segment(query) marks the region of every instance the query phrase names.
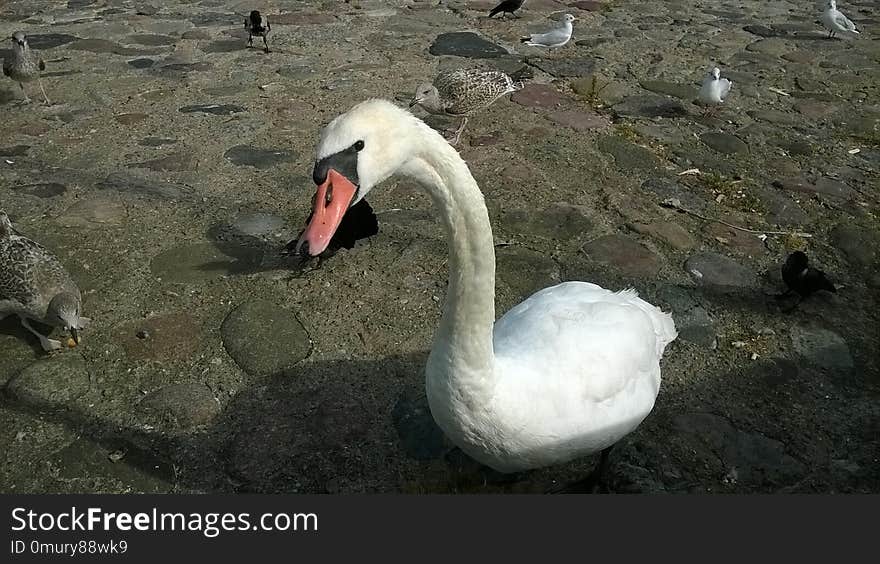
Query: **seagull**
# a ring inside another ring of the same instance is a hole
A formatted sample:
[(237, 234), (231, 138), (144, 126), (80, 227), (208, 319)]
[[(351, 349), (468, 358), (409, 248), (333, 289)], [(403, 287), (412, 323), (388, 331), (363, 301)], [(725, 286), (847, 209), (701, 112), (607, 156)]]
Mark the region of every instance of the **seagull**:
[(821, 21), (824, 27), (829, 30), (829, 38), (834, 37), (837, 32), (852, 33), (857, 34), (861, 33), (855, 29), (855, 24), (837, 9), (836, 0), (828, 0), (827, 7), (821, 17)]
[(48, 352), (62, 348), (62, 344), (41, 334), (30, 325), (29, 320), (69, 331), (75, 344), (79, 342), (79, 333), (91, 320), (80, 315), (82, 307), (80, 290), (57, 258), (39, 244), (15, 231), (7, 214), (0, 209), (0, 319), (16, 314), (24, 327), (38, 338), (44, 350)]
[(502, 18), (504, 18), (508, 13), (517, 18), (520, 18), (514, 13), (523, 6), (525, 0), (504, 0), (491, 10), (488, 17), (491, 18), (498, 13), (502, 13)]
[(456, 116), (464, 118), (450, 143), (454, 146), (458, 143), (467, 122), (468, 115), (476, 111), (487, 107), (503, 96), (523, 88), (522, 82), (515, 81), (504, 72), (475, 69), (459, 69), (439, 73), (432, 83), (423, 83), (417, 89), (409, 107), (420, 106), (431, 114)]
[(51, 105), (40, 78), (40, 71), (45, 70), (45, 62), (36, 52), (30, 49), (25, 32), (17, 31), (12, 36), (13, 47), (11, 57), (3, 61), (3, 74), (18, 82), (24, 95), (24, 103), (31, 103), (23, 83), (37, 80), (47, 105)]
[(265, 53), (270, 53), (270, 51), (267, 40), (268, 33), (270, 32), (271, 28), (267, 17), (261, 15), (259, 11), (255, 10), (250, 12), (249, 18), (245, 20), (244, 27), (248, 30), (249, 34), (247, 47), (253, 47), (253, 36), (262, 37), (264, 42), (264, 49)]
[(531, 46), (554, 48), (558, 48), (564, 46), (571, 38), (573, 29), (572, 22), (577, 19), (570, 14), (564, 14), (562, 18), (552, 30), (542, 33), (534, 33), (527, 37), (521, 38), (521, 42)]
[(836, 288), (828, 279), (823, 271), (810, 266), (807, 255), (801, 251), (795, 251), (788, 256), (782, 268), (782, 277), (789, 290), (780, 297), (786, 296), (793, 292), (797, 293), (801, 300), (820, 290), (824, 290), (836, 293)]
[(698, 96), (700, 102), (709, 107), (716, 107), (723, 103), (724, 99), (729, 92), (733, 83), (728, 79), (720, 77), (720, 69), (715, 67), (707, 74), (702, 83)]

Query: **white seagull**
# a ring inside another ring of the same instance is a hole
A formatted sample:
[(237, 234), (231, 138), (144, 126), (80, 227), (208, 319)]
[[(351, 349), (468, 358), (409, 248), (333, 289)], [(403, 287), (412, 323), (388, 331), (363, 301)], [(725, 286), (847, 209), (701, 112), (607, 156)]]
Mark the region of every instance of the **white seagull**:
[(837, 9), (836, 0), (828, 0), (827, 7), (821, 17), (821, 21), (824, 27), (829, 30), (829, 37), (834, 37), (837, 32), (852, 33), (857, 34), (861, 33), (855, 29), (855, 24)]
[(707, 74), (702, 83), (698, 96), (700, 102), (709, 107), (716, 107), (723, 103), (724, 99), (729, 92), (733, 83), (728, 79), (720, 77), (720, 69), (715, 67)]
[(521, 38), (521, 42), (531, 46), (546, 47), (551, 49), (561, 47), (568, 43), (571, 38), (573, 30), (572, 22), (577, 19), (570, 14), (565, 14), (552, 30), (542, 33), (534, 33), (526, 37)]

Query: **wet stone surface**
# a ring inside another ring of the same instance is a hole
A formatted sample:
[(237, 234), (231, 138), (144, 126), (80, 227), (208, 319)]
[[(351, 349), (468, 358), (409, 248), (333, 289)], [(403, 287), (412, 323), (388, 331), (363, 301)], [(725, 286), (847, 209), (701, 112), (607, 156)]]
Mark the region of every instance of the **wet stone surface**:
[(281, 163), (293, 160), (297, 157), (286, 150), (274, 149), (264, 149), (243, 145), (239, 145), (228, 149), (223, 156), (233, 164), (239, 166), (248, 166), (263, 170), (271, 168)]
[(308, 334), (296, 316), (272, 303), (265, 301), (256, 301), (243, 304), (232, 311), (223, 322), (221, 332), (225, 349), (240, 367), (253, 377), (267, 377), (283, 373), (307, 357), (311, 350), (311, 342)]
[(508, 54), (505, 49), (472, 32), (452, 32), (438, 35), (429, 48), (429, 52), (433, 55), (450, 55), (469, 58), (481, 59), (501, 57)]

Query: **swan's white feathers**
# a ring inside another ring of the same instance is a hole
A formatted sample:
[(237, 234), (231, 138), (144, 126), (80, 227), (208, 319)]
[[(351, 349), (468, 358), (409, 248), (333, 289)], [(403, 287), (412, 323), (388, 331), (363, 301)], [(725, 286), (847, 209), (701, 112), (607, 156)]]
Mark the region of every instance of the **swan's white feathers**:
[(413, 137), (405, 134), (409, 128), (427, 127), (407, 110), (399, 107), (386, 100), (377, 98), (363, 101), (344, 114), (336, 117), (323, 129), (316, 153), (316, 161), (351, 147), (356, 141), (364, 141), (364, 148), (358, 155), (359, 199), (363, 197), (371, 188), (388, 178), (409, 158), (411, 148), (407, 141)]
[[(615, 293), (590, 283), (568, 282), (538, 292), (508, 312), (495, 324), (493, 341), (499, 380), (495, 390), (493, 420), (505, 422), (500, 431), (506, 435), (504, 443), (510, 444), (512, 437), (518, 437), (521, 453), (507, 452), (508, 459), (523, 456), (523, 468), (537, 464), (536, 456), (549, 456), (535, 447), (553, 440), (561, 441), (552, 457), (585, 449), (596, 450), (614, 443), (637, 426), (651, 410), (660, 387), (659, 359), (666, 345), (677, 336), (671, 316), (639, 298), (633, 289)], [(542, 464), (562, 461), (541, 459)]]

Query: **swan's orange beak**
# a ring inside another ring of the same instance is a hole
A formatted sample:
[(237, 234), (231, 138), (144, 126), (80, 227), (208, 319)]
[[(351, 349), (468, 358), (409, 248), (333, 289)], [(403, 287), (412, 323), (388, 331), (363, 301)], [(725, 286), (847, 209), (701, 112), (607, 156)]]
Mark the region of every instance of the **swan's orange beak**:
[(313, 210), (308, 225), (301, 235), (297, 245), (296, 252), (301, 255), (317, 256), (326, 249), (339, 226), (357, 191), (357, 186), (343, 175), (331, 168), (328, 173), (324, 183), (318, 186), (314, 201)]

